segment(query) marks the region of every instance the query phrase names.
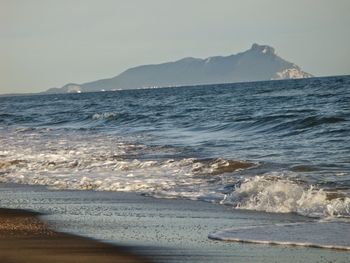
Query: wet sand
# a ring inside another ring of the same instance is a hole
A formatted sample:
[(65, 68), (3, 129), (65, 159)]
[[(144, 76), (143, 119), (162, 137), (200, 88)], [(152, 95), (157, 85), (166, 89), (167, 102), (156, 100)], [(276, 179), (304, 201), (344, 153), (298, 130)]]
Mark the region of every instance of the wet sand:
[(86, 263), (93, 262), (105, 263), (112, 262), (128, 262), (132, 263), (139, 262), (150, 262), (140, 257), (127, 252), (123, 248), (99, 242), (94, 240), (73, 235), (56, 232), (50, 229), (47, 224), (38, 218), (36, 213), (23, 210), (7, 209), (0, 209), (0, 262), (5, 263), (31, 263), (52, 262), (50, 263), (60, 262), (75, 263), (82, 262)]
[[(113, 255), (120, 256), (120, 252), (129, 251), (138, 255), (144, 255), (153, 262), (162, 263), (176, 262), (197, 263), (255, 262), (259, 263), (282, 262), (292, 263), (297, 262), (321, 262), (326, 263), (333, 262), (342, 263), (349, 262), (349, 252), (305, 247), (281, 246), (273, 246), (266, 244), (249, 244), (233, 242), (225, 242), (209, 239), (208, 235), (224, 229), (254, 226), (269, 226), (280, 224), (298, 222), (313, 223), (314, 219), (307, 218), (292, 214), (273, 214), (239, 210), (234, 210), (230, 207), (198, 201), (175, 199), (158, 199), (133, 193), (61, 190), (51, 190), (41, 186), (37, 186), (6, 184), (0, 184), (0, 207), (23, 209), (28, 209), (42, 213), (41, 219), (57, 231), (92, 238), (113, 245)], [(76, 250), (79, 255), (77, 259), (85, 255), (84, 262), (89, 262), (85, 260), (88, 255), (96, 256), (95, 251), (107, 246), (90, 240), (73, 236), (75, 240), (82, 239), (89, 248), (82, 251)], [(68, 261), (72, 258), (69, 250), (76, 245), (66, 245), (62, 250), (67, 256), (67, 261), (62, 260), (56, 262), (81, 262), (82, 261)], [(39, 255), (49, 254), (50, 249), (45, 251), (45, 247), (50, 245), (44, 241), (37, 243), (37, 251), (42, 251)], [(26, 254), (31, 249), (30, 242), (21, 245)], [(90, 262), (128, 262), (124, 260), (104, 261), (93, 258)], [(11, 247), (5, 238), (2, 244)], [(322, 230), (325, 236), (331, 234), (326, 230)], [(43, 261), (35, 260), (35, 262), (55, 262), (50, 260)]]

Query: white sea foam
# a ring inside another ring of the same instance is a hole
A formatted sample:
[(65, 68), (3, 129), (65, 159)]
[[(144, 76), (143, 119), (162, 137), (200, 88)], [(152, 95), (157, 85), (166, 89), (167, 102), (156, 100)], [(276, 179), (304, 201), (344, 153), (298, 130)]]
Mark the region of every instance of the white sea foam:
[(236, 242), (262, 244), (290, 246), (296, 246), (320, 248), (344, 250), (350, 250), (350, 239), (349, 241), (350, 229), (348, 223), (344, 222), (314, 222), (307, 222), (284, 224), (276, 224), (226, 229), (216, 232), (210, 233), (208, 237), (216, 240)]
[(4, 157), (0, 162), (0, 181), (17, 183), (46, 185), (54, 188), (105, 191), (133, 191), (145, 193), (155, 196), (171, 198), (182, 197), (193, 199), (208, 198), (222, 199), (223, 194), (214, 192), (217, 185), (210, 182), (213, 178), (218, 181), (225, 174), (251, 167), (256, 164), (243, 161), (220, 159), (201, 160), (194, 158), (185, 158), (179, 159), (167, 158), (143, 159), (146, 154), (176, 154), (177, 149), (170, 147), (152, 147), (136, 143), (112, 136), (88, 135), (84, 137), (80, 133), (76, 134), (72, 133), (63, 135), (59, 132), (50, 136), (33, 131), (24, 135), (20, 133), (13, 134), (12, 137), (0, 137), (2, 145), (7, 146), (0, 150), (0, 155)]
[(95, 120), (112, 119), (114, 119), (118, 117), (118, 113), (112, 112), (105, 112), (101, 113), (96, 113), (92, 115), (92, 119)]
[(275, 245), (288, 246), (293, 246), (308, 247), (315, 248), (330, 249), (341, 250), (350, 251), (350, 246), (327, 245), (317, 244), (319, 243), (301, 242), (277, 241), (265, 240), (244, 239), (232, 237), (226, 237), (220, 236), (225, 232), (220, 232), (212, 234), (208, 236), (210, 239), (217, 240), (233, 242), (245, 243), (258, 244)]
[(288, 213), (292, 212), (311, 217), (350, 217), (350, 198), (346, 197), (341, 197), (330, 199), (326, 191), (312, 187), (307, 187), (282, 177), (264, 175), (266, 176), (259, 176), (246, 180), (234, 191), (230, 194), (225, 196), (221, 203), (233, 205), (236, 208), (269, 212)]
[(0, 144), (4, 146), (0, 150), (0, 182), (9, 182), (27, 184), (38, 184), (61, 189), (70, 189), (106, 191), (127, 191), (142, 192), (156, 197), (197, 199), (213, 202), (219, 202), (236, 208), (272, 212), (287, 213), (292, 212), (312, 217), (350, 217), (350, 199), (347, 194), (342, 197), (333, 198), (324, 190), (306, 186), (306, 184), (297, 183), (278, 174), (274, 174), (252, 177), (246, 180), (237, 174), (238, 171), (254, 167), (259, 164), (249, 162), (225, 159), (167, 158), (151, 158), (155, 155), (162, 156), (174, 155), (178, 154), (178, 149), (173, 147), (153, 147), (135, 143), (131, 140), (114, 136), (105, 136), (71, 132), (47, 131), (42, 133), (35, 130), (29, 130), (23, 134), (22, 132), (4, 136), (0, 136)]

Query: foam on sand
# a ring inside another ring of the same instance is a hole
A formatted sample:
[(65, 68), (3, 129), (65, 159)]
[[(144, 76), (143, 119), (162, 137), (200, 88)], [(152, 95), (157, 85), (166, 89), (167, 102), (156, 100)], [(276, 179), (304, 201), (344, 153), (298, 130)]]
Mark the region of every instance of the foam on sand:
[(292, 246), (312, 247), (317, 248), (334, 249), (350, 251), (350, 230), (348, 223), (340, 222), (309, 222), (305, 223), (284, 224), (278, 225), (267, 225), (254, 227), (244, 228), (228, 229), (212, 233), (207, 236), (211, 239), (225, 241), (262, 244)]

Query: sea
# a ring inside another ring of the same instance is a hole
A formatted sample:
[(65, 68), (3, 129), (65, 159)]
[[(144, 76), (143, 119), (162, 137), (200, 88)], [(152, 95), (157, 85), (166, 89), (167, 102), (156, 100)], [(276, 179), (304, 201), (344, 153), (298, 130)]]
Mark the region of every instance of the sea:
[[(156, 198), (175, 199), (188, 199), (230, 207), (233, 212), (239, 210), (252, 210), (267, 213), (288, 213), (329, 222), (341, 222), (342, 228), (349, 232), (350, 226), (350, 75), (318, 78), (241, 83), (111, 91), (73, 94), (49, 94), (0, 97), (0, 182), (7, 184), (42, 185), (53, 191), (63, 189), (89, 191), (100, 191), (133, 192)], [(231, 231), (224, 231), (213, 236), (217, 239), (229, 240)], [(350, 247), (350, 236), (344, 246)]]

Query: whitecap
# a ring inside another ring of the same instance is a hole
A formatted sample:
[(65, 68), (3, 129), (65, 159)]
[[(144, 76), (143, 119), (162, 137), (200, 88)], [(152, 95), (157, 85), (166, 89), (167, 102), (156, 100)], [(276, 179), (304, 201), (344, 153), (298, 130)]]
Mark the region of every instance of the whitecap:
[(310, 217), (350, 217), (350, 198), (345, 196), (341, 197), (331, 198), (325, 190), (316, 188), (312, 186), (303, 185), (286, 178), (273, 176), (263, 175), (244, 180), (231, 194), (225, 196), (221, 203), (231, 205), (236, 208), (277, 213), (296, 213)]
[(92, 115), (92, 119), (95, 120), (112, 119), (114, 119), (118, 117), (118, 113), (112, 112), (106, 112), (102, 113), (96, 113)]

